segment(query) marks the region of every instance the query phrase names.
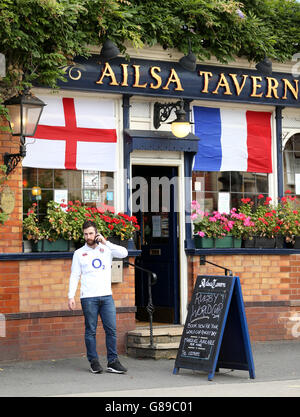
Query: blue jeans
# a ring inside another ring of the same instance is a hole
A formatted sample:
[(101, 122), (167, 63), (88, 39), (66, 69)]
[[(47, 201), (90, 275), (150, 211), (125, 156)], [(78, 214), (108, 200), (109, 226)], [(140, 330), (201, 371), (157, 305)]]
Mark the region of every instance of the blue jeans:
[(98, 359), (98, 356), (96, 348), (96, 334), (98, 319), (98, 314), (100, 315), (105, 333), (106, 339), (107, 359), (108, 363), (112, 362), (117, 358), (116, 327), (116, 311), (114, 301), (111, 295), (106, 296), (81, 298), (81, 303), (83, 312), (85, 319), (85, 341), (87, 352), (87, 357), (90, 362), (93, 359)]

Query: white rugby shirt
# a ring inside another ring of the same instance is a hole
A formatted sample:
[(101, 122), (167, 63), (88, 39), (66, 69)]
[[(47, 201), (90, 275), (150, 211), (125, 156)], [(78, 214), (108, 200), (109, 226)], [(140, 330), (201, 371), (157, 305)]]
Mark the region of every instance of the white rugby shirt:
[(93, 249), (86, 244), (74, 252), (69, 283), (69, 290), (68, 295), (69, 299), (74, 297), (77, 289), (78, 283), (81, 277), (80, 299), (81, 298), (111, 295), (112, 294), (111, 285), (111, 267), (113, 258), (124, 258), (128, 256), (128, 252), (126, 248), (107, 241), (105, 245), (100, 243)]

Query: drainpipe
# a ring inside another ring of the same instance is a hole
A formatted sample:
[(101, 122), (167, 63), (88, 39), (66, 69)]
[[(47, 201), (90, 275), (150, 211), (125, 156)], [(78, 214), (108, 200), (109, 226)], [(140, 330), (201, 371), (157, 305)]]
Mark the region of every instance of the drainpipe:
[(284, 190), (283, 171), (282, 142), (282, 121), (283, 117), (282, 114), (282, 110), (285, 108), (282, 106), (276, 106), (276, 111), (275, 115), (276, 123), (276, 134), (277, 156), (277, 177), (278, 195), (279, 199), (283, 197), (284, 195)]

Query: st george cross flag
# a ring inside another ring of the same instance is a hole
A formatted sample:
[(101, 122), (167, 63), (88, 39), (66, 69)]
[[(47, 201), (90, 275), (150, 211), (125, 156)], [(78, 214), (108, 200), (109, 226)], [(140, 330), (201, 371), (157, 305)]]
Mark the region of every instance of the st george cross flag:
[(198, 106), (194, 106), (193, 109), (195, 128), (195, 135), (200, 137), (198, 151), (195, 157), (193, 170), (208, 171), (241, 171), (261, 173), (268, 173), (272, 172), (271, 138), (271, 112), (263, 112), (251, 111), (240, 109), (224, 109)]
[(44, 168), (82, 170), (117, 171), (116, 147), (117, 143), (115, 110), (113, 101), (100, 99), (96, 97), (81, 97), (71, 98), (52, 95), (38, 96), (47, 104), (44, 108), (34, 137), (26, 138), (27, 155), (23, 160), (23, 166), (37, 168)]

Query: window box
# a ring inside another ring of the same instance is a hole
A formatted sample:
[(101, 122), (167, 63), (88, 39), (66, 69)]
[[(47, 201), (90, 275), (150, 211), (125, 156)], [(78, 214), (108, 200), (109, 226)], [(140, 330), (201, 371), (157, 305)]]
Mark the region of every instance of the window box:
[(43, 239), (36, 242), (32, 241), (31, 240), (32, 248), (32, 252), (68, 252), (70, 248), (70, 240), (59, 239), (55, 241), (50, 241), (46, 239)]

